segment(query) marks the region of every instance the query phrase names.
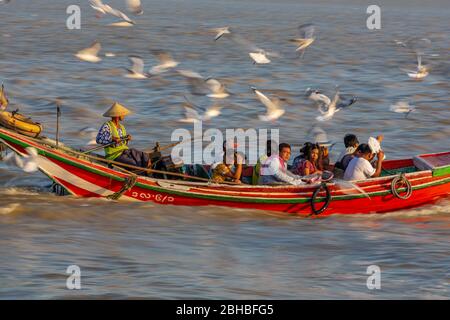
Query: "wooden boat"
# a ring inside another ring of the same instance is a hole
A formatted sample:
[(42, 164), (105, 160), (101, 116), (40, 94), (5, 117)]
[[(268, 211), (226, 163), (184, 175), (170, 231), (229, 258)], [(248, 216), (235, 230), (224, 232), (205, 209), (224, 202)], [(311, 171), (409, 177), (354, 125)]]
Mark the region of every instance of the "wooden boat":
[(34, 147), (38, 152), (38, 164), (41, 171), (72, 195), (79, 197), (108, 197), (125, 201), (151, 201), (156, 203), (183, 206), (204, 206), (209, 205), (266, 210), (306, 216), (318, 214), (322, 216), (333, 214), (356, 214), (383, 213), (397, 210), (418, 207), (450, 196), (450, 152), (421, 155), (406, 159), (384, 161), (383, 167), (384, 172), (381, 177), (355, 182), (368, 196), (352, 188), (343, 187), (332, 181), (322, 185), (282, 186), (226, 185), (209, 182), (192, 182), (180, 180), (165, 180), (142, 176), (138, 176), (116, 169), (112, 169), (105, 164), (66, 147), (56, 148), (54, 142), (45, 138), (36, 139), (24, 136), (11, 130), (0, 127), (0, 141), (20, 155), (27, 155), (26, 147)]
[(41, 124), (34, 122), (29, 118), (28, 118), (23, 115), (16, 112), (0, 111), (0, 125), (18, 132), (24, 135), (32, 137), (38, 137), (42, 131), (42, 127)]

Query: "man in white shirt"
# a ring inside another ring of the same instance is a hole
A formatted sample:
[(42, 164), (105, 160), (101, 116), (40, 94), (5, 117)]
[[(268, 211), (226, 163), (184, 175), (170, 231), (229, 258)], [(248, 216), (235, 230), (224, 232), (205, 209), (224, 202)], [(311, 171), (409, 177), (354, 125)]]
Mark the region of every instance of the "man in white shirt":
[(384, 157), (384, 152), (380, 149), (377, 154), (377, 158), (376, 169), (371, 165), (370, 161), (372, 158), (372, 151), (368, 144), (360, 144), (357, 149), (355, 157), (351, 160), (346, 169), (344, 175), (344, 180), (350, 181), (359, 180), (363, 180), (374, 177), (379, 177), (381, 173), (382, 168), (382, 164)]
[(282, 142), (279, 146), (279, 154), (272, 155), (261, 165), (260, 178), (262, 184), (270, 185), (273, 184), (284, 184), (301, 185), (306, 183), (301, 180), (301, 177), (293, 174), (287, 170), (287, 163), (291, 155), (291, 149), (290, 145)]

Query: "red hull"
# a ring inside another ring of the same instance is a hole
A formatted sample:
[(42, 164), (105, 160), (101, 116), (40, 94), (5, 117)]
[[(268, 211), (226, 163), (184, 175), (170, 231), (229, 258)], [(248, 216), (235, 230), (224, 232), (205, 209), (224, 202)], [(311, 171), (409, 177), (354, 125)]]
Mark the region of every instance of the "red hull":
[[(232, 186), (202, 183), (192, 183), (181, 181), (158, 180), (145, 177), (138, 177), (136, 183), (127, 191), (121, 195), (121, 200), (148, 201), (164, 204), (187, 206), (205, 206), (210, 205), (249, 209), (258, 209), (300, 215), (311, 215), (311, 197), (317, 186), (281, 186), (277, 187), (257, 186)], [(391, 181), (399, 174), (363, 181), (356, 184), (370, 196), (369, 198), (354, 190), (350, 194), (337, 185), (330, 183), (331, 199), (329, 206), (321, 215), (382, 213), (421, 206), (449, 196), (450, 192), (450, 165), (445, 162), (450, 158), (450, 152), (422, 156), (418, 158), (387, 161), (384, 169), (394, 171), (401, 168), (413, 167), (419, 159), (426, 164), (433, 161), (442, 166), (433, 169), (404, 174), (411, 183), (413, 191), (409, 199), (403, 200), (394, 196), (391, 191)], [(99, 163), (94, 163), (69, 153), (60, 151), (34, 140), (0, 128), (0, 139), (19, 154), (26, 154), (25, 148), (29, 146), (36, 148), (40, 155), (40, 169), (53, 180), (75, 196), (84, 197), (105, 197), (119, 191), (129, 175), (109, 168)], [(320, 192), (316, 206), (320, 207), (326, 193)]]

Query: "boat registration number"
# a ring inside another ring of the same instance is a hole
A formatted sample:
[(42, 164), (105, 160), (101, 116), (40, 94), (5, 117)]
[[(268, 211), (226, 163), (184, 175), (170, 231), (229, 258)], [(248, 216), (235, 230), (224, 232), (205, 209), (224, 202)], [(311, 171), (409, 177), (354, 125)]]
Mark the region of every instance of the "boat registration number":
[(164, 203), (170, 203), (174, 202), (175, 199), (172, 197), (167, 195), (159, 194), (146, 193), (132, 192), (132, 197), (144, 200), (154, 200), (155, 202)]

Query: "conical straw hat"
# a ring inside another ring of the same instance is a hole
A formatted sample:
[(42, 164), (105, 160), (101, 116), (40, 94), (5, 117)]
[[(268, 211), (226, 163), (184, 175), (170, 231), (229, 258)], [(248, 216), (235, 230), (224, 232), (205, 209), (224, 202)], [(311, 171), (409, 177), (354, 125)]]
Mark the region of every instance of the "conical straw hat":
[(130, 111), (122, 105), (116, 102), (102, 115), (105, 117), (116, 117), (125, 116), (131, 113), (130, 112)]
[(329, 140), (326, 132), (322, 129), (318, 127), (314, 127), (316, 128), (313, 128), (312, 132), (314, 136), (314, 143), (318, 144), (319, 146), (330, 147), (333, 143), (333, 142)]

